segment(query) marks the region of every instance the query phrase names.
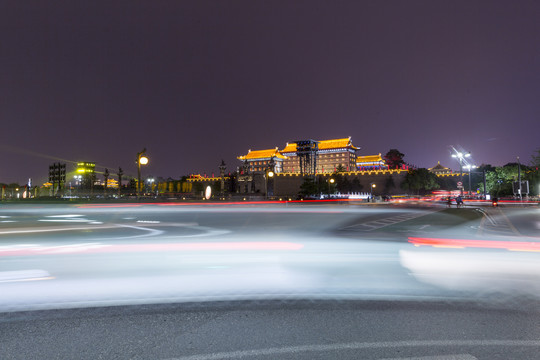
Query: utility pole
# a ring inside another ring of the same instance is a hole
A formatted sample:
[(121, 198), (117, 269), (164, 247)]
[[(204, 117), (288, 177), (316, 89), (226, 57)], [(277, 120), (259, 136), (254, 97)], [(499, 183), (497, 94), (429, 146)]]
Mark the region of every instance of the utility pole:
[(484, 167), (483, 172), (483, 182), (484, 188), (483, 186), (484, 190), (484, 200), (488, 199), (486, 197), (487, 192), (486, 187), (486, 171)]
[(223, 159), (220, 166), (219, 164), (220, 176), (221, 195), (222, 196), (226, 195), (225, 194), (225, 183), (224, 179), (226, 167), (224, 160)]
[(103, 175), (104, 177), (104, 197), (106, 197), (107, 193), (108, 180), (109, 176), (109, 172), (107, 168), (106, 168)]
[(521, 202), (522, 200), (522, 191), (521, 174), (520, 163), (519, 156), (517, 157), (518, 165), (518, 173), (519, 191), (519, 196)]
[(118, 195), (119, 199), (121, 197), (122, 179), (123, 171), (121, 167), (119, 167), (117, 175), (118, 175)]

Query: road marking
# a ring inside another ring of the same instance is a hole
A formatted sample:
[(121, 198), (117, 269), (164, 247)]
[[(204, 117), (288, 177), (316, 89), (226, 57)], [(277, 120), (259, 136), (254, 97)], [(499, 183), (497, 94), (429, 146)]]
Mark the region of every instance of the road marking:
[(0, 231), (0, 235), (7, 235), (31, 233), (52, 232), (68, 231), (87, 230), (114, 228), (119, 227), (119, 225), (112, 224), (114, 225), (91, 226), (83, 227), (73, 227), (49, 228), (28, 229), (20, 230), (22, 229), (14, 230), (10, 230)]
[(521, 236), (520, 232), (517, 229), (511, 222), (504, 212), (503, 213), (502, 209), (498, 209), (506, 221), (511, 230), (518, 236)]
[(78, 217), (82, 217), (85, 215), (77, 214), (68, 214), (64, 215), (52, 215), (46, 216), (44, 217), (51, 218), (69, 218)]
[(121, 224), (116, 224), (121, 227), (125, 227), (134, 229), (148, 232), (147, 234), (137, 235), (126, 237), (122, 237), (122, 239), (128, 239), (146, 237), (152, 236), (156, 236), (160, 235), (164, 233), (164, 231), (148, 228), (131, 225)]
[(42, 255), (59, 254), (74, 253), (87, 252), (112, 246), (113, 245), (109, 245), (98, 243), (82, 243), (80, 244), (74, 244), (51, 246), (45, 246), (37, 244), (26, 244), (6, 246), (0, 247), (0, 256), (10, 256), (33, 255)]
[(82, 219), (67, 218), (63, 218), (61, 219), (40, 219), (37, 221), (44, 222), (55, 222), (74, 223), (87, 223), (92, 221), (94, 220)]
[(364, 231), (370, 231), (382, 228), (388, 226), (407, 221), (420, 217), (428, 215), (434, 212), (440, 211), (442, 210), (435, 210), (433, 211), (428, 211), (424, 212), (399, 215), (383, 219), (380, 219), (362, 223), (356, 224), (351, 225), (343, 227), (338, 230), (345, 231), (349, 230)]
[[(508, 236), (515, 236), (513, 235), (522, 236), (519, 232), (510, 221), (509, 219), (500, 208), (495, 209), (489, 210), (499, 214), (499, 216), (495, 217), (491, 215), (486, 211), (481, 211), (485, 216), (482, 220), (477, 234), (482, 235), (486, 233), (491, 235)], [(486, 225), (485, 217), (489, 221)]]
[(364, 342), (343, 343), (323, 345), (306, 345), (260, 349), (213, 353), (169, 358), (166, 360), (210, 360), (233, 359), (252, 357), (269, 356), (276, 356), (282, 354), (289, 354), (307, 352), (320, 352), (367, 349), (388, 349), (410, 347), (451, 347), (478, 346), (489, 347), (493, 346), (514, 347), (540, 347), (540, 340), (424, 340), (412, 341), (372, 342), (368, 343)]
[(478, 360), (478, 358), (473, 356), (469, 354), (454, 354), (450, 355), (429, 356), (415, 357), (411, 357), (403, 358), (405, 357), (394, 358), (390, 358), (378, 359), (381, 360)]

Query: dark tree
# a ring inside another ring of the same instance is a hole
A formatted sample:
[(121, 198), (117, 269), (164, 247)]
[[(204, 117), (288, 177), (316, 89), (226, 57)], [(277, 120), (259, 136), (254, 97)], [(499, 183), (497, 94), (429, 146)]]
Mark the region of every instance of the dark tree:
[(310, 178), (306, 178), (302, 184), (301, 183), (299, 195), (302, 197), (306, 196), (315, 195), (317, 194), (319, 189), (318, 188), (316, 183)]
[(352, 191), (354, 192), (358, 192), (362, 191), (363, 187), (363, 186), (360, 182), (360, 181), (356, 176), (352, 181)]
[(351, 183), (345, 176), (339, 175), (337, 176), (336, 177), (336, 189), (341, 193), (346, 193), (350, 192), (352, 188), (352, 184)]
[(540, 168), (540, 148), (538, 148), (532, 156), (531, 166), (537, 170)]
[(121, 196), (122, 186), (122, 179), (123, 171), (121, 167), (119, 167), (117, 175), (118, 175), (118, 196)]
[(401, 166), (405, 163), (403, 159), (405, 155), (396, 149), (391, 149), (384, 155), (384, 159), (390, 170), (391, 169), (395, 169)]
[(418, 168), (420, 169), (409, 170), (401, 186), (405, 190), (409, 190), (414, 191), (418, 194), (421, 192), (426, 192), (435, 189), (439, 188), (436, 175), (432, 173), (428, 170), (424, 168)]
[(393, 178), (390, 174), (386, 179), (385, 181), (384, 190), (385, 193), (389, 193), (391, 190), (391, 189), (395, 188), (395, 183)]
[(106, 168), (103, 174), (104, 180), (104, 188), (103, 186), (104, 192), (105, 197), (106, 195), (108, 183), (108, 181), (110, 174), (107, 168)]

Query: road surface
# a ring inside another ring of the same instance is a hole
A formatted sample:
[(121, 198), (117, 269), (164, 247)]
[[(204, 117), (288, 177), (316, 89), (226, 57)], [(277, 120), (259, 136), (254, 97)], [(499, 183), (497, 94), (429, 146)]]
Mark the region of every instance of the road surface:
[(443, 206), (415, 206), (390, 204), (352, 205), (261, 204), (255, 205), (93, 204), (87, 205), (3, 206), (0, 212), (0, 340), (0, 359), (66, 358), (173, 359), (221, 359), (254, 358), (306, 359), (319, 358), (414, 359), (418, 360), (535, 358), (540, 351), (539, 320), (540, 268), (537, 233), (539, 216), (538, 207), (447, 209)]

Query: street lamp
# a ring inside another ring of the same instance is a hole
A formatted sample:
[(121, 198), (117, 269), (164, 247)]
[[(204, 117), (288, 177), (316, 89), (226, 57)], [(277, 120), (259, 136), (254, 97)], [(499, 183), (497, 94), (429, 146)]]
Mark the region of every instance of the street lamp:
[[(154, 189), (155, 179), (151, 177), (147, 179), (147, 183), (150, 190), (149, 191), (149, 192), (153, 192)], [(157, 192), (156, 190), (156, 194), (157, 196)]]
[(468, 170), (469, 184), (469, 195), (472, 195), (471, 180), (471, 169), (473, 169), (477, 168), (477, 166), (468, 164), (464, 167)]
[(521, 166), (519, 156), (517, 157), (518, 165), (518, 176), (519, 188), (519, 192), (520, 202), (522, 199), (522, 190), (521, 173)]
[(146, 148), (144, 148), (141, 152), (137, 153), (137, 168), (138, 172), (137, 193), (137, 198), (138, 200), (140, 196), (141, 184), (141, 165), (147, 165), (149, 161), (148, 157), (146, 157), (145, 152), (146, 152)]
[(273, 177), (274, 175), (275, 162), (273, 157), (271, 157), (265, 170), (265, 195), (267, 200), (268, 198), (268, 179)]
[(265, 182), (265, 194), (267, 200), (268, 198), (268, 180), (274, 176), (274, 172), (272, 170), (268, 170), (266, 171)]
[(328, 198), (330, 198), (330, 194), (334, 193), (332, 191), (332, 187), (335, 182), (335, 179), (334, 178), (330, 178), (328, 181), (329, 185), (328, 183)]
[[(465, 153), (458, 151), (454, 148), (454, 152), (451, 156), (458, 159), (460, 167), (460, 181), (462, 185), (463, 183), (463, 165), (464, 163), (468, 165), (466, 158), (470, 157), (471, 155), (469, 151), (469, 153)], [(462, 196), (463, 194), (463, 187), (461, 187), (460, 191)]]
[(373, 190), (376, 186), (376, 184), (375, 183), (371, 183), (370, 186), (370, 198), (372, 202), (373, 200)]

